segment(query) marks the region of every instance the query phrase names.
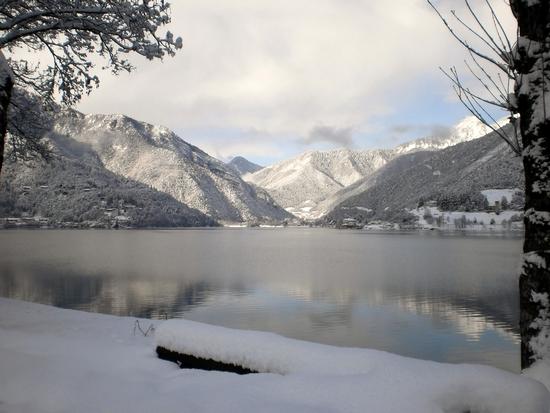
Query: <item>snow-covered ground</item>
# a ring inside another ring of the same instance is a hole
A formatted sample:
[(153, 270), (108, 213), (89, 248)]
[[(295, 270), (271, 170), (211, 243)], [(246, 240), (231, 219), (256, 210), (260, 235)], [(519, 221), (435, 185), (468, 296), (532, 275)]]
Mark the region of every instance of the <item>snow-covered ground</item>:
[[(421, 207), (408, 211), (418, 217), (418, 225), (423, 228), (455, 229), (500, 231), (507, 230), (523, 230), (523, 220), (518, 218), (522, 217), (523, 211), (506, 210), (499, 213), (491, 212), (474, 212), (452, 211), (441, 211), (436, 207)], [(462, 226), (464, 219), (466, 223), (464, 227)], [(441, 225), (437, 225), (439, 220)]]
[(547, 413), (550, 402), (550, 393), (537, 381), (489, 367), (470, 365), (451, 365), (406, 358), (375, 350), (340, 348), (288, 339), (273, 334), (226, 329), (183, 320), (159, 321), (139, 320), (144, 329), (152, 324), (156, 329), (156, 341), (168, 347), (227, 362), (238, 362), (267, 373), (241, 376), (229, 373), (179, 369), (175, 364), (157, 359), (155, 352), (155, 338), (134, 332), (135, 319), (79, 312), (0, 298), (0, 411), (8, 413), (29, 412), (360, 412), (404, 412), (413, 413), (444, 412)]
[(496, 202), (500, 202), (504, 196), (508, 202), (511, 202), (513, 197), (516, 192), (520, 192), (520, 188), (514, 188), (510, 189), (490, 189), (481, 191), (482, 195), (486, 197), (489, 203), (492, 207)]

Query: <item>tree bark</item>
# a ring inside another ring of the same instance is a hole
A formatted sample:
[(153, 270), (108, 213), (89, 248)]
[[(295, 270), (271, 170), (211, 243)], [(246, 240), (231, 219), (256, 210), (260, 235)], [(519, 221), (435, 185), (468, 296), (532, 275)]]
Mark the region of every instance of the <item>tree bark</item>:
[(13, 79), (10, 67), (1, 51), (0, 53), (0, 175), (1, 173), (4, 157), (4, 153), (6, 141), (8, 118), (8, 112), (13, 86)]
[(515, 86), (523, 147), (522, 155), (525, 177), (525, 234), (522, 269), (519, 282), (520, 300), (521, 365), (524, 369), (540, 359), (550, 359), (550, 172), (550, 2), (546, 0), (511, 0), (511, 7), (519, 25), (519, 35), (514, 57), (515, 69), (519, 76)]

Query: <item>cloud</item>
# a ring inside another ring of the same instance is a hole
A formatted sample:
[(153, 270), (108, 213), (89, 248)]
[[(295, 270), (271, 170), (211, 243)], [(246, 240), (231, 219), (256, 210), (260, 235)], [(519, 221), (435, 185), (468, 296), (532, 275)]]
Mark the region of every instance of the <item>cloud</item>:
[(203, 130), (197, 129), (195, 130), (184, 130), (177, 131), (179, 136), (191, 143), (198, 146), (209, 154), (225, 162), (229, 161), (236, 156), (244, 156), (245, 158), (260, 159), (266, 159), (268, 164), (271, 159), (286, 155), (284, 147), (295, 143), (279, 140), (273, 140), (271, 136), (263, 131), (252, 129), (244, 131), (223, 129), (219, 130), (213, 129), (209, 129)]
[(448, 137), (452, 134), (453, 130), (451, 127), (443, 125), (435, 124), (434, 125), (430, 125), (429, 129), (430, 131), (428, 135), (428, 136), (435, 137)]
[(284, 154), (283, 150), (276, 145), (270, 142), (241, 141), (225, 143), (221, 143), (217, 141), (210, 141), (202, 143), (201, 148), (209, 154), (225, 162), (228, 162), (236, 156), (242, 156), (248, 159), (267, 159), (276, 158)]
[(353, 142), (353, 129), (349, 127), (343, 128), (337, 128), (329, 126), (314, 126), (311, 130), (307, 137), (303, 141), (303, 143), (308, 145), (313, 144), (319, 142), (326, 142), (335, 144), (341, 146), (351, 146)]
[(417, 128), (416, 125), (406, 124), (402, 124), (404, 125), (398, 124), (400, 125), (394, 125), (390, 128), (390, 132), (394, 134), (401, 135), (407, 134), (412, 132), (413, 131)]
[(317, 125), (367, 125), (373, 116), (382, 116), (392, 111), (396, 99), (415, 89), (415, 78), (426, 73), (439, 77), (437, 66), (452, 56), (458, 48), (445, 33), (436, 17), (424, 0), (393, 0), (390, 8), (385, 0), (357, 0), (346, 2), (338, 0), (319, 0), (313, 8), (308, 0), (255, 1), (241, 0), (179, 0), (172, 3), (172, 32), (183, 37), (184, 47), (175, 58), (166, 58), (163, 63), (134, 59), (138, 69), (132, 74), (115, 78), (107, 74), (102, 77), (102, 86), (79, 106), (86, 112), (123, 112), (152, 123), (162, 123), (171, 128), (220, 127), (267, 130), (274, 135), (306, 136)]
[[(138, 70), (115, 77), (108, 73), (101, 74), (101, 87), (84, 99), (78, 108), (85, 112), (124, 113), (141, 120), (178, 129), (199, 129), (203, 128), (241, 130), (257, 129), (268, 132), (272, 147), (290, 137), (305, 137), (308, 144), (328, 142), (347, 144), (351, 143), (351, 132), (345, 128), (352, 124), (357, 134), (372, 128), (372, 124), (394, 114), (407, 101), (412, 108), (421, 100), (427, 87), (439, 89), (443, 100), (451, 88), (437, 69), (439, 65), (460, 64), (466, 53), (449, 34), (425, 0), (318, 0), (179, 0), (172, 2), (172, 23), (169, 29), (183, 39), (183, 49), (174, 57), (155, 63), (135, 56), (129, 57)], [(464, 7), (453, 0), (442, 0), (437, 3), (443, 9)], [(197, 145), (223, 145), (220, 141), (205, 137)], [(506, 13), (504, 2), (494, 2), (498, 13)], [(228, 144), (248, 143), (236, 135)], [(221, 146), (216, 151), (226, 153), (227, 149)], [(427, 119), (431, 113), (425, 112), (420, 115)]]
[(395, 136), (398, 140), (402, 137), (446, 137), (450, 136), (452, 132), (452, 128), (448, 126), (436, 123), (432, 124), (400, 124), (394, 125), (389, 128), (389, 132), (391, 136)]

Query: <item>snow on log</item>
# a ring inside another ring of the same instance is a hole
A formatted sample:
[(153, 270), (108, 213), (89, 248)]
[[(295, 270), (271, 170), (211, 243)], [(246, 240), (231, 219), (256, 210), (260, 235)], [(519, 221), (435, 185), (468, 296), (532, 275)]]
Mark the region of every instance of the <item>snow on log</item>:
[(230, 363), (226, 363), (209, 359), (201, 358), (190, 355), (172, 351), (157, 345), (156, 352), (159, 358), (165, 360), (174, 362), (180, 366), (180, 368), (191, 369), (197, 369), (211, 371), (218, 371), (229, 372), (239, 374), (243, 374), (258, 373), (258, 372), (241, 366)]
[(501, 413), (546, 413), (550, 404), (550, 397), (546, 388), (537, 381), (491, 367), (478, 365), (437, 363), (404, 357), (377, 350), (353, 348), (342, 348), (290, 339), (271, 333), (232, 329), (207, 325), (185, 320), (170, 320), (160, 324), (155, 333), (157, 349), (195, 358), (201, 361), (217, 362), (223, 365), (237, 366), (250, 371), (262, 373), (278, 373), (290, 377), (311, 377), (307, 380), (341, 380), (352, 378), (371, 386), (383, 383), (387, 391), (397, 395), (405, 395), (439, 407), (443, 411), (477, 411)]

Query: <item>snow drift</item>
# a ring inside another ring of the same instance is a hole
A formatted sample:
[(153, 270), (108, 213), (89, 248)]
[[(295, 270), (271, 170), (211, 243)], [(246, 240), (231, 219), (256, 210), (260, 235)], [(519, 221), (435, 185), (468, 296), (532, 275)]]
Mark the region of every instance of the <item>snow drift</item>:
[[(352, 397), (359, 403), (367, 393), (378, 400), (381, 394), (395, 398), (390, 404), (400, 401), (405, 411), (486, 412), (510, 413), (547, 412), (550, 401), (547, 390), (539, 383), (521, 376), (487, 366), (463, 364), (459, 365), (431, 362), (404, 357), (376, 350), (353, 348), (342, 348), (290, 339), (271, 333), (238, 330), (207, 325), (185, 320), (169, 320), (160, 325), (156, 333), (156, 345), (180, 353), (243, 367), (254, 371), (304, 377), (313, 383), (334, 382), (335, 388), (346, 382), (362, 383), (364, 388)], [(364, 400), (366, 406), (373, 402)]]
[(133, 333), (135, 318), (93, 314), (0, 298), (0, 411), (12, 413), (23, 412), (57, 413), (128, 412), (194, 412), (257, 412), (444, 413), (453, 412), (548, 413), (549, 393), (539, 382), (489, 367), (442, 364), (412, 359), (372, 350), (339, 348), (287, 339), (273, 334), (225, 329), (181, 320), (164, 322), (140, 320), (143, 326), (155, 325), (157, 343), (207, 356), (247, 364), (274, 373), (241, 375), (209, 371), (179, 369), (175, 364), (159, 360), (154, 354), (154, 343), (151, 337)]

